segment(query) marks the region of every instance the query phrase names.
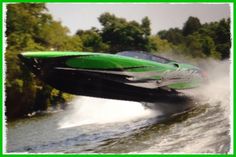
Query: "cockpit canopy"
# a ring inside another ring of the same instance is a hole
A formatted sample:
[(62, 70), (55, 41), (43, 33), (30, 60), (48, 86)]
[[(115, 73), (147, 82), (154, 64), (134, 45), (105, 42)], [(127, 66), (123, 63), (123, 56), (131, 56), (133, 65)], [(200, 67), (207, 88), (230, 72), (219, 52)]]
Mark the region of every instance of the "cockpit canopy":
[(163, 63), (165, 64), (171, 62), (171, 60), (167, 59), (166, 58), (154, 55), (147, 52), (141, 51), (123, 51), (116, 54), (118, 55), (130, 57), (141, 59), (149, 60), (154, 61), (159, 63)]

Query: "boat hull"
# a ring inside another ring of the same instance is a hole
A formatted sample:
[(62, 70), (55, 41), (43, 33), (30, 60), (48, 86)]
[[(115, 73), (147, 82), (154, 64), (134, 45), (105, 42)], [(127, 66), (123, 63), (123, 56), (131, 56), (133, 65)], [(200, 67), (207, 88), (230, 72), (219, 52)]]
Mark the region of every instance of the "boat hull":
[[(89, 58), (85, 55), (52, 56), (46, 58), (39, 56), (28, 57), (21, 54), (19, 57), (26, 66), (39, 78), (53, 87), (57, 89), (71, 94), (88, 96), (132, 101), (155, 102), (179, 102), (188, 100), (188, 98), (181, 95), (173, 89), (168, 88), (168, 85), (174, 85), (173, 80), (178, 82), (177, 78), (164, 80), (156, 74), (163, 74), (163, 71), (175, 71), (176, 67), (170, 65), (156, 66), (161, 71), (144, 71), (144, 69), (153, 69), (155, 63), (149, 62), (145, 63), (142, 61), (116, 57), (120, 60), (120, 63), (114, 63), (113, 60), (109, 66), (109, 58), (114, 60), (114, 56), (104, 55), (96, 55), (96, 60), (94, 60), (93, 55), (89, 54)], [(104, 63), (103, 67), (107, 66), (110, 68), (94, 69), (94, 65), (98, 67), (99, 63)], [(86, 57), (93, 60), (92, 65), (88, 63), (85, 64), (82, 62), (89, 61), (84, 59)], [(191, 83), (185, 82), (183, 88), (187, 87), (191, 87)], [(87, 68), (83, 67), (87, 64)], [(181, 85), (176, 87), (178, 88), (182, 86)], [(76, 63), (70, 65), (69, 63)], [(115, 68), (111, 67), (115, 65)], [(148, 78), (147, 75), (151, 75)]]

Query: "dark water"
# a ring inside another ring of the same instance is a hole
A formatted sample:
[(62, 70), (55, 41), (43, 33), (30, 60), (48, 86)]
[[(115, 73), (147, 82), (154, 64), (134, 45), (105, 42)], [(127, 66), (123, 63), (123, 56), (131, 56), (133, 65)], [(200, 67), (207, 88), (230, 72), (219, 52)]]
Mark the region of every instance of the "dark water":
[[(159, 111), (150, 111), (137, 103), (126, 109), (131, 109), (135, 107), (140, 109), (131, 113), (124, 114), (125, 108), (115, 111), (124, 117), (112, 116), (102, 108), (99, 112), (99, 104), (87, 104), (89, 107), (82, 110), (83, 114), (89, 114), (86, 116), (82, 117), (78, 115), (71, 110), (54, 113), (23, 119), (8, 123), (7, 142), (7, 152), (19, 152), (42, 153), (51, 152), (74, 153), (228, 153), (230, 148), (230, 131), (229, 121), (221, 102), (219, 101), (214, 104), (204, 103), (206, 104), (194, 104), (193, 108), (178, 114), (168, 115), (164, 115)], [(88, 108), (95, 105), (98, 114), (92, 119), (89, 115), (90, 114)], [(129, 102), (118, 102), (127, 104)], [(115, 108), (115, 104), (110, 105)], [(141, 113), (140, 117), (136, 116)], [(104, 118), (111, 118), (107, 120)]]
[(221, 154), (230, 153), (231, 148), (230, 125), (230, 118), (231, 112), (230, 103), (229, 76), (219, 79), (216, 77), (207, 85), (202, 88), (191, 91), (187, 91), (186, 94), (194, 97), (190, 104), (153, 104), (158, 107), (154, 109), (149, 109), (140, 103), (134, 102), (120, 101), (83, 97), (76, 98), (67, 110), (54, 113), (47, 113), (37, 116), (18, 120), (7, 124), (7, 140), (6, 151), (10, 153), (21, 153), (25, 152), (32, 153), (219, 153)]

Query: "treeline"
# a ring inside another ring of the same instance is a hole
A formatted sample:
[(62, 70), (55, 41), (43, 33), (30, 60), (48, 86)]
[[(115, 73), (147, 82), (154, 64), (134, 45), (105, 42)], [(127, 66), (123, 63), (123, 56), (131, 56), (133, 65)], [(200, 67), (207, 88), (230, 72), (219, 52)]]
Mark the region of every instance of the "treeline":
[(69, 30), (65, 27), (62, 26), (60, 22), (53, 20), (52, 16), (48, 12), (44, 3), (20, 3), (18, 4), (8, 4), (7, 9), (6, 26), (7, 46), (5, 56), (7, 66), (5, 88), (6, 86), (6, 114), (8, 118), (13, 118), (20, 117), (32, 112), (37, 111), (46, 110), (50, 106), (55, 107), (59, 103), (64, 103), (70, 96), (59, 91), (45, 84), (32, 75), (26, 67), (22, 65), (17, 56), (20, 53), (26, 51), (39, 51), (58, 50), (83, 51), (83, 45), (80, 36), (68, 36)]
[(114, 53), (125, 50), (138, 50), (147, 51), (153, 53), (165, 53), (186, 55), (192, 58), (201, 58), (212, 57), (218, 59), (224, 59), (229, 58), (230, 44), (230, 20), (223, 19), (217, 22), (202, 24), (196, 17), (189, 17), (182, 29), (177, 28), (173, 28), (159, 32), (155, 35), (151, 35), (151, 29), (150, 27), (151, 21), (145, 16), (140, 23), (135, 21), (128, 21), (123, 18), (119, 18), (112, 14), (108, 13), (101, 14), (98, 19), (102, 26), (102, 29), (92, 28), (88, 30), (78, 30), (75, 35), (68, 35), (70, 31), (59, 22), (54, 20), (47, 10), (45, 4), (41, 3), (20, 3), (18, 4), (7, 4), (7, 11), (6, 27), (7, 45), (5, 56), (7, 67), (6, 81), (5, 85), (6, 89), (6, 114), (8, 118), (12, 118), (19, 117), (31, 112), (36, 111), (45, 110), (49, 107), (66, 102), (71, 96), (55, 89), (45, 84), (36, 78), (22, 65), (16, 55), (25, 51), (84, 51), (97, 52)]
[[(217, 59), (221, 59), (221, 60), (229, 58), (230, 52), (231, 43), (230, 32), (230, 19), (223, 19), (218, 22), (213, 22), (209, 23), (201, 24), (198, 18), (194, 17), (189, 17), (185, 23), (182, 29), (176, 28), (172, 28), (168, 30), (164, 30), (157, 33), (156, 38), (160, 38), (161, 40), (165, 40), (169, 43), (165, 43), (169, 46), (167, 46), (172, 53), (181, 53), (190, 56), (194, 58), (202, 58), (211, 57)], [(155, 49), (158, 50), (158, 47)]]

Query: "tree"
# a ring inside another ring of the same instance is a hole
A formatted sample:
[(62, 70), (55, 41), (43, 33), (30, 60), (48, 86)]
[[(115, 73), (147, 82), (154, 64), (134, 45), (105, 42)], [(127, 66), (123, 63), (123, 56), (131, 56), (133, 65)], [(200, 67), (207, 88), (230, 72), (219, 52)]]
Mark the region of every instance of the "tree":
[(41, 3), (35, 4), (37, 3), (22, 3), (22, 4), (15, 5), (17, 4), (11, 4), (7, 5), (7, 11), (6, 28), (7, 26), (6, 35), (8, 36), (12, 33), (19, 32), (20, 34), (20, 32), (29, 34), (34, 35), (37, 33), (35, 32), (39, 32), (39, 27), (40, 23), (43, 23), (51, 19), (51, 16), (48, 14), (43, 13), (43, 11), (47, 11), (46, 10), (45, 4)]
[(104, 52), (109, 51), (109, 45), (107, 45), (107, 44), (103, 42), (101, 35), (100, 35), (98, 30), (94, 28), (91, 29), (86, 31), (80, 30), (78, 30), (75, 36), (77, 36), (81, 38), (83, 45), (83, 51), (94, 52)]
[(202, 25), (201, 24), (199, 20), (199, 19), (193, 17), (189, 17), (187, 21), (186, 21), (182, 30), (177, 28), (170, 28), (169, 30), (165, 30), (158, 32), (158, 37), (159, 35), (162, 40), (166, 40), (169, 42), (174, 44), (172, 47), (174, 53), (184, 54), (185, 55), (196, 58), (202, 58), (211, 57), (217, 59), (224, 59), (229, 58), (231, 44), (230, 37), (230, 21), (228, 18), (227, 20), (223, 19), (217, 22), (206, 23)]
[(146, 50), (146, 46), (148, 43), (148, 38), (147, 38), (150, 32), (150, 22), (147, 17), (142, 20), (142, 24), (137, 23), (136, 21), (126, 21), (125, 19), (116, 17), (115, 15), (108, 13), (104, 13), (98, 18), (103, 27), (101, 31), (101, 36), (103, 40), (106, 44), (110, 45), (110, 52), (114, 52), (126, 50)]
[(6, 63), (7, 67), (6, 76), (6, 114), (9, 118), (13, 118), (21, 116), (39, 109), (44, 110), (51, 104), (47, 102), (49, 101), (52, 87), (46, 85), (42, 82), (38, 80), (30, 73), (26, 67), (22, 65), (17, 56), (20, 53), (26, 51), (42, 51), (54, 49), (57, 50), (82, 50), (82, 43), (79, 37), (71, 37), (67, 35), (68, 29), (62, 26), (60, 22), (54, 21), (51, 15), (47, 11), (45, 4), (41, 3), (20, 3), (16, 4), (7, 4), (7, 14), (6, 25), (7, 29), (6, 33), (7, 39), (7, 46), (5, 56)]
[(186, 43), (187, 49), (188, 47), (188, 52), (192, 57), (197, 58), (201, 58), (212, 57), (217, 59), (221, 59), (221, 57), (220, 53), (216, 51), (215, 43), (214, 42), (212, 38), (206, 35), (204, 35), (197, 33), (193, 33), (187, 37)]
[(159, 35), (161, 39), (165, 39), (172, 43), (176, 45), (179, 44), (183, 43), (184, 41), (184, 36), (182, 35), (182, 31), (178, 28), (171, 28), (167, 31), (163, 30), (163, 31), (158, 32), (158, 36)]
[(201, 27), (201, 25), (200, 20), (196, 17), (194, 17), (190, 16), (184, 25), (183, 30), (183, 35), (186, 36), (193, 33), (194, 32), (198, 31)]
[(50, 49), (59, 50), (63, 48), (63, 43), (68, 39), (67, 37), (67, 33), (69, 32), (68, 28), (64, 27), (62, 27), (61, 23), (56, 21), (50, 21), (50, 23), (44, 24), (40, 27), (40, 34), (38, 36), (39, 42), (40, 40), (42, 44), (50, 50)]
[(167, 40), (163, 39), (162, 39), (158, 36), (150, 36), (149, 38), (149, 42), (151, 46), (150, 49), (151, 52), (164, 53), (173, 53), (173, 44), (169, 43)]
[(151, 33), (151, 28), (150, 27), (151, 23), (148, 17), (145, 17), (142, 19), (141, 26), (144, 32), (146, 37), (148, 37)]
[(224, 19), (220, 21), (217, 28), (216, 32), (216, 36), (215, 41), (217, 45), (216, 48), (216, 50), (220, 52), (223, 60), (224, 59), (231, 57), (230, 56), (231, 39), (230, 32), (230, 20), (228, 19), (227, 21)]

